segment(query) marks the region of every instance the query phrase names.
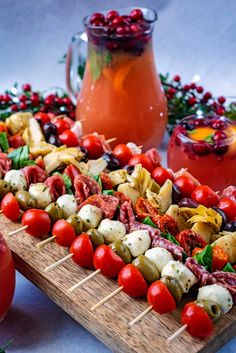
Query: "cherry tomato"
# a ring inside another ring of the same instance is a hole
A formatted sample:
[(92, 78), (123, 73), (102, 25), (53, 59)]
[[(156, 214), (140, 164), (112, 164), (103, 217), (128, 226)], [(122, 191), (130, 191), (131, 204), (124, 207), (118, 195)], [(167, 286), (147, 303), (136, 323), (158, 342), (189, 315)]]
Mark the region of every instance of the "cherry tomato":
[(236, 203), (232, 200), (228, 198), (225, 198), (221, 199), (217, 207), (224, 211), (229, 221), (233, 221), (236, 216)]
[(129, 147), (125, 144), (119, 144), (114, 148), (113, 153), (118, 160), (119, 160), (120, 164), (122, 167), (128, 164), (129, 160), (132, 158), (133, 154)]
[(188, 197), (190, 197), (192, 193), (196, 187), (195, 183), (194, 182), (191, 178), (189, 178), (186, 176), (180, 176), (175, 179), (174, 183), (180, 190), (181, 194), (183, 198)]
[(167, 287), (160, 280), (156, 280), (158, 281), (153, 282), (149, 288), (148, 291), (147, 296), (148, 302), (152, 307), (153, 305), (153, 310), (160, 314), (168, 313), (176, 308), (176, 304), (174, 299), (172, 295), (169, 291)]
[(136, 213), (138, 217), (140, 220), (144, 220), (147, 217), (153, 217), (158, 216), (158, 212), (157, 211), (148, 200), (140, 197), (141, 198), (138, 198), (136, 203), (135, 206)]
[(39, 112), (35, 114), (34, 117), (35, 119), (40, 120), (43, 125), (46, 123), (50, 122), (51, 120), (48, 114), (41, 112)]
[(203, 205), (206, 207), (210, 207), (214, 206), (218, 203), (219, 199), (219, 197), (209, 186), (205, 185), (199, 185), (201, 186), (197, 186), (193, 192), (192, 191), (191, 198), (195, 201)]
[(34, 237), (39, 237), (46, 234), (50, 232), (51, 226), (51, 221), (49, 216), (47, 212), (43, 210), (37, 209), (28, 209), (23, 215), (22, 220), (22, 224), (23, 226), (27, 225), (28, 227), (26, 230), (27, 233)]
[(54, 225), (52, 229), (52, 235), (56, 236), (55, 240), (58, 245), (65, 247), (69, 247), (72, 243), (76, 236), (76, 234), (72, 225), (67, 222), (63, 219), (59, 219)]
[(127, 294), (133, 297), (142, 297), (146, 295), (148, 288), (148, 287), (145, 280), (140, 272), (135, 266), (131, 264), (127, 264), (127, 265), (123, 267), (119, 273), (118, 278), (118, 286), (123, 287), (123, 291)]
[(17, 135), (12, 136), (8, 138), (9, 143), (10, 147), (15, 148), (17, 148), (25, 145), (25, 142), (21, 136), (22, 135), (17, 134)]
[(20, 215), (20, 208), (18, 203), (16, 199), (12, 193), (10, 192), (11, 193), (7, 193), (2, 200), (1, 205), (1, 209), (6, 217), (12, 221), (16, 221), (19, 219)]
[(68, 147), (77, 147), (79, 143), (78, 139), (75, 133), (69, 129), (68, 130), (64, 130), (59, 136), (59, 138), (62, 144), (66, 145)]
[(88, 135), (82, 139), (82, 146), (86, 148), (88, 150), (88, 154), (90, 159), (97, 159), (101, 157), (104, 152), (102, 144), (100, 140), (97, 136), (93, 135)]
[(147, 169), (150, 173), (151, 173), (153, 169), (153, 165), (150, 159), (144, 154), (138, 154), (140, 155), (135, 155), (129, 160), (128, 164), (132, 166), (135, 166), (137, 164), (141, 164), (143, 168)]
[(228, 255), (219, 245), (215, 245), (212, 249), (213, 256), (212, 263), (212, 269), (213, 271), (220, 270), (228, 263), (229, 259)]
[(70, 126), (68, 122), (62, 118), (57, 119), (54, 123), (55, 126), (56, 124), (57, 130), (59, 135), (62, 134), (63, 131), (70, 129)]
[(75, 167), (75, 166), (71, 164), (72, 165), (67, 166), (64, 171), (64, 173), (68, 175), (70, 178), (72, 182), (73, 183), (76, 176), (82, 173)]
[(187, 332), (193, 336), (199, 338), (205, 338), (211, 336), (213, 331), (213, 324), (209, 316), (204, 310), (204, 309), (192, 302), (190, 302), (185, 305), (183, 310), (181, 314), (181, 324), (183, 325), (187, 324)]
[(100, 269), (102, 274), (108, 278), (112, 278), (117, 277), (120, 271), (125, 265), (124, 261), (117, 255), (114, 252), (109, 246), (105, 245), (100, 245), (95, 251), (93, 259), (93, 262), (95, 269)]
[(187, 229), (183, 230), (176, 235), (176, 239), (182, 247), (188, 256), (191, 256), (192, 253), (195, 248), (204, 248), (207, 244), (202, 236), (194, 231), (190, 229)]
[(82, 267), (89, 268), (93, 267), (93, 246), (88, 234), (84, 233), (82, 233), (82, 234), (75, 238), (70, 247), (70, 251), (73, 255), (72, 260), (77, 264)]
[(156, 182), (157, 183), (161, 186), (164, 184), (167, 179), (169, 179), (173, 181), (173, 177), (170, 172), (166, 169), (162, 167), (156, 167), (153, 171), (152, 173), (152, 177)]

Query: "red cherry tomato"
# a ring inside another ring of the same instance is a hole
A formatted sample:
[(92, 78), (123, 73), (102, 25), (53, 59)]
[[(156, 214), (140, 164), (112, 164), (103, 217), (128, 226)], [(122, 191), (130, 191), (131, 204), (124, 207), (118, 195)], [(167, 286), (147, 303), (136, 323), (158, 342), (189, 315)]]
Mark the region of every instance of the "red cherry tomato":
[(218, 245), (215, 245), (212, 249), (213, 258), (212, 259), (212, 270), (213, 272), (217, 270), (221, 271), (223, 267), (228, 263), (229, 259), (228, 254), (224, 251), (225, 250)]
[(40, 120), (43, 125), (46, 123), (50, 122), (51, 120), (48, 114), (41, 112), (39, 112), (35, 114), (34, 117), (35, 119)]
[(68, 122), (62, 118), (58, 119), (53, 123), (56, 125), (58, 132), (59, 135), (62, 134), (63, 131), (70, 129), (70, 126)]
[(27, 233), (34, 237), (39, 237), (46, 234), (50, 232), (51, 226), (51, 221), (49, 216), (47, 212), (43, 210), (35, 209), (28, 209), (23, 215), (22, 220), (22, 224), (23, 226), (27, 225), (28, 227), (26, 230)]
[(62, 144), (66, 145), (68, 147), (77, 147), (79, 143), (78, 139), (75, 133), (69, 129), (68, 130), (64, 130), (59, 136), (59, 138)]
[(113, 278), (117, 277), (120, 271), (125, 265), (124, 261), (117, 255), (114, 252), (109, 246), (105, 245), (100, 245), (95, 251), (94, 255), (93, 262), (95, 269), (100, 269), (102, 274), (107, 277), (109, 278)]
[(224, 198), (222, 199), (221, 199), (218, 205), (218, 209), (219, 207), (222, 211), (223, 210), (229, 221), (233, 221), (236, 216), (236, 203), (232, 200), (228, 198)]
[(123, 291), (127, 294), (133, 297), (142, 297), (146, 295), (148, 288), (148, 287), (145, 280), (140, 272), (135, 266), (131, 264), (128, 264), (122, 268), (118, 276), (118, 286), (123, 287)]
[(181, 317), (181, 324), (183, 325), (187, 324), (187, 332), (193, 336), (199, 338), (205, 338), (211, 336), (213, 331), (213, 324), (209, 316), (204, 310), (204, 309), (192, 302), (186, 304), (182, 312)]
[(177, 185), (180, 190), (181, 194), (183, 198), (188, 197), (190, 197), (192, 193), (196, 187), (196, 186), (193, 180), (192, 179), (185, 176), (180, 176), (175, 179), (174, 184)]
[(59, 219), (54, 225), (52, 229), (52, 235), (56, 236), (55, 240), (57, 244), (64, 247), (70, 247), (73, 241), (76, 237), (76, 234), (73, 227), (67, 222), (63, 219)]
[(157, 183), (161, 186), (164, 184), (167, 179), (169, 179), (173, 181), (173, 177), (170, 172), (166, 169), (162, 167), (156, 167), (153, 171), (152, 173), (152, 177), (156, 182)]
[(148, 302), (152, 307), (153, 305), (153, 310), (160, 314), (168, 313), (176, 308), (176, 304), (174, 299), (172, 295), (169, 291), (167, 287), (159, 280), (151, 284), (148, 291), (147, 296)]
[(219, 197), (209, 186), (205, 185), (199, 185), (201, 186), (197, 186), (191, 195), (191, 198), (198, 203), (203, 205), (206, 207), (211, 207), (217, 205), (217, 204), (219, 201)]
[(72, 260), (77, 264), (82, 267), (89, 268), (93, 267), (93, 246), (88, 234), (84, 233), (82, 233), (82, 234), (75, 238), (70, 247), (70, 251), (73, 255)]
[(65, 169), (63, 175), (64, 173), (68, 175), (72, 181), (72, 183), (73, 183), (76, 176), (82, 173), (72, 164), (68, 166)]
[(129, 160), (132, 158), (133, 154), (129, 147), (125, 144), (119, 144), (114, 148), (113, 153), (118, 160), (119, 160), (120, 164), (122, 167), (128, 164)]
[(153, 169), (153, 165), (150, 159), (144, 154), (138, 154), (140, 155), (135, 155), (130, 159), (128, 164), (132, 166), (135, 166), (137, 164), (141, 164), (143, 168), (147, 169), (150, 173), (151, 173)]
[(8, 140), (10, 147), (15, 148), (17, 148), (25, 145), (25, 142), (21, 136), (22, 135), (17, 134), (17, 135), (12, 136), (8, 138)]
[(6, 217), (12, 221), (16, 221), (19, 219), (20, 215), (20, 208), (18, 203), (16, 199), (12, 193), (7, 193), (2, 200), (1, 205), (1, 209)]
[(104, 151), (103, 152), (103, 147), (101, 142), (99, 138), (97, 136), (93, 135), (88, 135), (82, 139), (82, 146), (86, 148), (88, 150), (88, 154), (90, 159), (97, 159), (101, 157)]

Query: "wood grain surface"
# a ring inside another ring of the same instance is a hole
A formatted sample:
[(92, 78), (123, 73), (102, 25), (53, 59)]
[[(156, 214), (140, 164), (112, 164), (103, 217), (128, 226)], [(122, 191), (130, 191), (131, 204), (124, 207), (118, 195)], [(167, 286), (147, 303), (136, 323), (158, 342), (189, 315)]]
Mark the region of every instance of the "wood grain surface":
[(122, 292), (94, 312), (90, 311), (91, 307), (104, 297), (117, 288), (116, 282), (99, 275), (71, 294), (67, 292), (68, 288), (88, 275), (91, 271), (82, 269), (71, 260), (47, 273), (44, 272), (44, 268), (59, 259), (68, 254), (67, 250), (60, 247), (54, 243), (48, 244), (41, 250), (37, 250), (36, 245), (40, 240), (32, 237), (23, 231), (15, 236), (8, 236), (8, 232), (18, 228), (19, 224), (11, 222), (0, 214), (0, 230), (6, 238), (13, 253), (17, 270), (37, 286), (52, 300), (59, 306), (116, 353), (152, 353), (156, 352), (165, 353), (179, 352), (180, 353), (194, 352), (208, 353), (215, 352), (231, 338), (236, 335), (236, 307), (221, 318), (215, 326), (213, 337), (203, 341), (193, 338), (185, 332), (168, 347), (165, 340), (180, 327), (180, 317), (181, 307), (172, 313), (160, 316), (153, 312), (149, 313), (142, 321), (128, 329), (128, 322), (146, 309), (148, 305), (145, 300), (132, 299)]

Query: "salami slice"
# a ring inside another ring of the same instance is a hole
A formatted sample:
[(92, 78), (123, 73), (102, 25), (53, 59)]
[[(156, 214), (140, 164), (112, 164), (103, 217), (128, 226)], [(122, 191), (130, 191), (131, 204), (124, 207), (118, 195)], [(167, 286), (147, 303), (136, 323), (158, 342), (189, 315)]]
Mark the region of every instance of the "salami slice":
[(131, 204), (127, 201), (125, 201), (121, 206), (119, 212), (118, 220), (122, 222), (125, 226), (128, 234), (130, 231), (135, 222), (135, 218), (133, 210)]
[(113, 185), (112, 184), (111, 179), (108, 175), (103, 172), (101, 172), (100, 175), (99, 174), (102, 184), (104, 190), (111, 190), (113, 189)]
[(179, 246), (171, 242), (170, 241), (159, 236), (155, 236), (155, 237), (152, 242), (152, 247), (159, 247), (163, 248), (167, 250), (172, 254), (174, 259), (176, 260), (183, 261), (184, 249)]
[(22, 169), (23, 172), (25, 176), (28, 186), (30, 186), (30, 184), (36, 184), (34, 183), (44, 182), (47, 178), (48, 176), (45, 170), (36, 165), (32, 165), (34, 166), (27, 166)]
[(83, 203), (87, 198), (95, 194), (101, 194), (101, 190), (99, 185), (95, 179), (89, 176), (82, 174), (76, 176), (74, 180), (75, 196), (78, 203), (79, 204)]
[(49, 191), (51, 195), (53, 201), (56, 201), (58, 198), (66, 193), (66, 189), (64, 181), (62, 177), (58, 175), (54, 175), (50, 177), (45, 181), (45, 185), (49, 188)]
[(118, 191), (115, 191), (114, 194), (114, 196), (118, 198), (119, 199), (119, 203), (120, 207), (124, 202), (129, 202), (131, 205), (131, 199), (123, 193)]
[(194, 258), (190, 257), (189, 256), (185, 262), (185, 266), (190, 270), (191, 270), (198, 280), (200, 286), (209, 285), (207, 284), (212, 284), (216, 283), (216, 280), (213, 275), (206, 270), (204, 266), (200, 265)]
[(106, 218), (111, 219), (113, 218), (117, 207), (119, 203), (119, 201), (116, 197), (107, 195), (100, 195), (96, 194), (91, 196), (82, 203), (79, 205), (78, 210), (80, 210), (84, 205), (88, 204), (93, 205), (101, 209), (102, 210), (105, 217)]
[(10, 170), (11, 166), (11, 159), (8, 158), (7, 154), (3, 153), (0, 152), (0, 178), (3, 178), (6, 173)]
[(234, 186), (231, 186), (227, 187), (227, 188), (223, 190), (221, 197), (222, 198), (228, 198), (232, 200), (232, 201), (236, 203), (236, 187)]
[(212, 273), (212, 276), (216, 279), (216, 283), (217, 283), (223, 286), (227, 289), (228, 289), (232, 296), (234, 304), (236, 301), (236, 273), (232, 273), (228, 272), (219, 271), (217, 272)]
[(162, 159), (159, 153), (156, 148), (152, 148), (147, 151), (146, 151), (145, 155), (150, 159), (154, 167), (160, 166), (160, 163)]
[(156, 238), (155, 237), (160, 235), (160, 233), (159, 229), (157, 229), (149, 225), (141, 223), (136, 221), (132, 226), (130, 232), (132, 232), (138, 230), (146, 230), (148, 231), (151, 238), (152, 239)]

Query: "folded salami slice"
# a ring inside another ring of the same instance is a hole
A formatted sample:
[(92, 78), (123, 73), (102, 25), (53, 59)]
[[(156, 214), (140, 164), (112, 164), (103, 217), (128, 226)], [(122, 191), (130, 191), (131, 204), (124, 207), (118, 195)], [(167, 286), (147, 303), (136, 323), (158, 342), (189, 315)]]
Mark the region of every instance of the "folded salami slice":
[(135, 221), (130, 230), (130, 232), (132, 232), (138, 230), (146, 230), (148, 231), (151, 238), (153, 240), (155, 237), (160, 235), (160, 230), (149, 225), (141, 223), (137, 221)]
[(183, 262), (184, 255), (184, 251), (183, 248), (173, 243), (168, 240), (161, 237), (157, 235), (158, 236), (155, 236), (152, 242), (152, 247), (158, 247), (163, 248), (167, 250), (172, 254), (174, 259), (179, 261)]
[(223, 286), (227, 289), (228, 289), (232, 296), (234, 304), (236, 301), (236, 273), (226, 272), (222, 271), (219, 271), (212, 273), (212, 275), (216, 280), (216, 284), (217, 283)]
[(81, 174), (76, 176), (74, 180), (75, 196), (78, 203), (79, 204), (83, 203), (87, 198), (95, 194), (101, 194), (101, 189), (98, 183), (95, 179), (91, 177), (86, 175)]
[(54, 175), (50, 177), (45, 181), (45, 185), (49, 188), (49, 191), (51, 195), (53, 201), (56, 201), (58, 198), (66, 193), (66, 189), (64, 181), (62, 177), (58, 175)]
[(114, 214), (119, 203), (119, 201), (117, 197), (106, 195), (100, 195), (96, 194), (91, 196), (82, 203), (79, 205), (78, 210), (80, 210), (83, 206), (88, 204), (93, 205), (101, 209), (103, 212), (105, 218), (112, 219), (114, 216)]
[(28, 186), (29, 186), (36, 183), (43, 182), (47, 179), (48, 176), (45, 170), (36, 165), (32, 165), (34, 166), (27, 166), (22, 169), (23, 174), (24, 173)]
[(234, 202), (236, 202), (236, 187), (234, 186), (231, 186), (227, 187), (227, 188), (223, 190), (221, 197), (222, 198), (228, 198), (232, 200)]
[(0, 178), (3, 178), (6, 173), (10, 170), (11, 166), (11, 159), (8, 158), (7, 154), (3, 153), (0, 152)]
[(190, 257), (188, 257), (185, 262), (185, 266), (190, 270), (193, 272), (193, 273), (197, 278), (200, 286), (202, 286), (216, 283), (216, 280), (213, 275), (206, 270), (204, 266), (200, 265), (194, 258)]
[(149, 149), (149, 150), (145, 152), (145, 154), (151, 161), (154, 167), (155, 167), (159, 166), (162, 159), (159, 153), (156, 148), (153, 148)]
[(131, 205), (130, 202), (126, 201), (121, 205), (119, 212), (118, 220), (122, 222), (125, 226), (128, 234), (130, 231), (135, 222), (135, 218), (133, 210)]

